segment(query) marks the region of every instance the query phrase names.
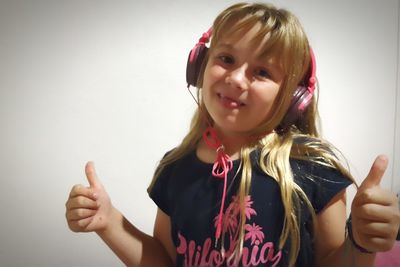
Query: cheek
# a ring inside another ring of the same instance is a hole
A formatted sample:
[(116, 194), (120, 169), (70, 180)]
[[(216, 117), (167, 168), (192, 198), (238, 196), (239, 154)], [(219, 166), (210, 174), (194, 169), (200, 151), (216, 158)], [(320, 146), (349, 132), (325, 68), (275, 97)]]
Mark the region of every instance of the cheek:
[(201, 90), (201, 97), (202, 101), (204, 104), (206, 108), (206, 109), (210, 109), (212, 100), (213, 93), (210, 88), (210, 87), (205, 84), (203, 84), (203, 88)]
[(203, 103), (207, 106), (209, 102), (210, 94), (209, 89), (208, 91), (207, 87), (203, 86), (202, 91), (201, 98)]
[(274, 103), (279, 91), (279, 87), (274, 87), (276, 88), (270, 88), (266, 90), (260, 90), (256, 96), (256, 99), (258, 99), (259, 104), (265, 106), (271, 107), (273, 104)]
[(220, 66), (216, 65), (207, 65), (204, 74), (203, 83), (203, 87), (207, 87), (211, 85), (217, 81), (221, 80), (224, 76), (226, 72), (226, 70)]
[(265, 90), (262, 92), (254, 96), (256, 100), (256, 104), (257, 108), (256, 107), (253, 111), (258, 114), (258, 116), (262, 117), (262, 120), (268, 119), (270, 116), (272, 111), (272, 107), (274, 106), (279, 90), (279, 88), (272, 90), (272, 88), (269, 90)]

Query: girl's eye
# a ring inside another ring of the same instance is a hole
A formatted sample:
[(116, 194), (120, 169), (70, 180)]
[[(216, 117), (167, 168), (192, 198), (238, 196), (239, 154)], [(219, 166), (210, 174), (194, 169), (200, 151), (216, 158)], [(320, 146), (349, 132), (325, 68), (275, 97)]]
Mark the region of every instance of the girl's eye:
[(230, 65), (234, 63), (234, 61), (233, 57), (226, 55), (222, 55), (218, 57), (221, 62), (225, 64), (229, 64)]
[(257, 77), (264, 78), (268, 79), (272, 77), (271, 76), (270, 73), (265, 69), (261, 68), (255, 71), (257, 72), (255, 73)]

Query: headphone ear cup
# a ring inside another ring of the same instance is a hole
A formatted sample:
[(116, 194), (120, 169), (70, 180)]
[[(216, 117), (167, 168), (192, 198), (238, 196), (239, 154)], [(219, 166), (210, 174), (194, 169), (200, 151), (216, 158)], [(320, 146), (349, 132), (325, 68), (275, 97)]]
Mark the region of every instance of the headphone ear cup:
[(208, 49), (204, 44), (200, 44), (190, 51), (188, 58), (186, 72), (186, 80), (188, 85), (196, 86), (202, 65), (206, 56)]
[(304, 86), (299, 86), (295, 91), (292, 98), (291, 103), (286, 114), (277, 129), (278, 133), (283, 133), (287, 131), (290, 127), (292, 125), (300, 118), (304, 111), (311, 102), (313, 94)]

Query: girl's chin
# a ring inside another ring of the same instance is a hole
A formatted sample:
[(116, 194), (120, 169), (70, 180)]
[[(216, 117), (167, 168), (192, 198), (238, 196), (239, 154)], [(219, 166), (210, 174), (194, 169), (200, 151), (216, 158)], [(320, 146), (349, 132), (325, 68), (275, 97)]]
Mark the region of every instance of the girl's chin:
[(214, 126), (216, 130), (220, 133), (225, 136), (242, 136), (247, 135), (249, 131), (240, 126), (236, 125), (238, 123), (233, 123), (225, 122), (223, 123), (215, 123)]

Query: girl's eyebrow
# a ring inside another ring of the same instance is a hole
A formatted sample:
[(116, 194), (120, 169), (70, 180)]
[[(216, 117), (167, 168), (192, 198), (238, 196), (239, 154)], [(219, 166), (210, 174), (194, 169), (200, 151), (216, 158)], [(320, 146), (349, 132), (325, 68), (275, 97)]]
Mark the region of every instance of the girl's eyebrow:
[(226, 43), (220, 43), (216, 45), (215, 49), (223, 49), (234, 50), (234, 48), (232, 44)]
[[(265, 65), (271, 67), (275, 67), (279, 69), (280, 69), (280, 67), (278, 61), (277, 62), (276, 57), (268, 55), (257, 55), (256, 58), (257, 62), (263, 65)], [(220, 43), (215, 46), (215, 48), (216, 50), (225, 49), (233, 51), (235, 50), (235, 48), (232, 44), (228, 43)], [(272, 59), (272, 63), (271, 61)]]

